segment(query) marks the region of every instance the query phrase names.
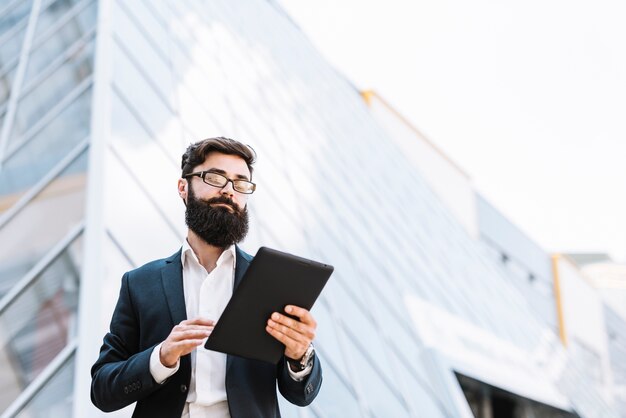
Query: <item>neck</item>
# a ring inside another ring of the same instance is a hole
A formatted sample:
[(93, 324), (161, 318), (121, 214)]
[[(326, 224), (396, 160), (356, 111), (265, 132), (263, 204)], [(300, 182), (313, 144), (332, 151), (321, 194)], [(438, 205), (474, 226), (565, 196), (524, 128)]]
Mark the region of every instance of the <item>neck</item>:
[(215, 268), (217, 260), (223, 252), (224, 248), (213, 246), (207, 243), (191, 230), (188, 230), (187, 241), (194, 252), (200, 263), (206, 270), (207, 272), (211, 272)]

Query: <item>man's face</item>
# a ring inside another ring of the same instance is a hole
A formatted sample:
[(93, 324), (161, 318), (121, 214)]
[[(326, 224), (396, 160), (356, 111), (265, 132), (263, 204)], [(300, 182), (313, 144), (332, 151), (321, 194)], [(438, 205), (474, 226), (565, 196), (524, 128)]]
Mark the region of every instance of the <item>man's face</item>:
[[(207, 184), (199, 177), (195, 176), (187, 178), (186, 183), (184, 179), (179, 180), (179, 191), (187, 205), (185, 219), (188, 227), (208, 244), (223, 248), (239, 242), (244, 239), (248, 229), (248, 213), (246, 208), (248, 195), (235, 191), (230, 181), (223, 187), (218, 187)], [(242, 179), (250, 181), (250, 172), (245, 162), (241, 157), (214, 152), (208, 155), (203, 164), (195, 167), (191, 172), (210, 171), (220, 174), (232, 180)]]

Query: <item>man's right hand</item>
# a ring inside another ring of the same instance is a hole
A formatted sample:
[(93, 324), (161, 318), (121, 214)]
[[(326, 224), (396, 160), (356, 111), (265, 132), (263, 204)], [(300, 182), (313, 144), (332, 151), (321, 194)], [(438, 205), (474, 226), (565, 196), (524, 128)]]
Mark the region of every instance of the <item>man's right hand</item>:
[(175, 326), (161, 346), (159, 356), (161, 363), (167, 367), (174, 367), (181, 357), (188, 354), (204, 342), (204, 341), (211, 333), (214, 327), (215, 322), (206, 318), (198, 317), (190, 320), (183, 320), (180, 324)]

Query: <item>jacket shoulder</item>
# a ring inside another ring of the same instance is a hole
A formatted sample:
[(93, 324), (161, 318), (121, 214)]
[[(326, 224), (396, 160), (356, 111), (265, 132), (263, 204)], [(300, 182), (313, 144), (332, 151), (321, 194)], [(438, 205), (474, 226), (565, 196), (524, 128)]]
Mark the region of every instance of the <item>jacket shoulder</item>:
[(181, 253), (180, 250), (178, 252), (169, 257), (151, 261), (141, 266), (127, 272), (126, 274), (129, 279), (133, 278), (146, 277), (150, 277), (156, 274), (159, 274), (164, 267), (169, 264), (178, 262), (180, 265), (180, 257)]

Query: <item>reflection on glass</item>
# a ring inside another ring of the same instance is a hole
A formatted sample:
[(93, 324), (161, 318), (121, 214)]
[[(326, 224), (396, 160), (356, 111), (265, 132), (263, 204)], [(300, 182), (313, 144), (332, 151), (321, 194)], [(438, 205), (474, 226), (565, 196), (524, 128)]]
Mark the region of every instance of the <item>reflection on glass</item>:
[(57, 373), (25, 407), (15, 418), (66, 418), (72, 416), (73, 398), (74, 357), (72, 357), (61, 367)]
[[(84, 186), (87, 161), (87, 150), (83, 153), (21, 210), (6, 224), (0, 228), (0, 297), (4, 294), (20, 279), (57, 243), (67, 234), (71, 227), (78, 224), (83, 217), (84, 211), (85, 190)], [(0, 196), (0, 202), (9, 200), (13, 196)], [(52, 213), (55, 219), (51, 223)]]
[[(48, 123), (30, 134), (30, 138), (25, 143), (9, 144), (9, 147), (17, 149), (5, 162), (0, 173), (0, 195), (24, 191), (24, 189), (34, 184), (65, 156), (81, 141), (87, 137), (90, 123), (91, 91), (90, 85), (70, 104), (66, 107)], [(38, 156), (35, 162), (33, 156)]]
[(343, 357), (337, 336), (336, 323), (332, 317), (327, 306), (327, 296), (324, 292), (320, 298), (315, 304), (311, 311), (318, 324), (316, 332), (316, 338), (314, 343), (318, 346), (322, 345), (324, 353), (333, 360), (339, 369), (339, 372), (346, 376), (348, 375)]
[[(337, 376), (336, 372), (329, 362), (322, 359), (323, 371), (323, 383), (319, 393), (314, 402), (316, 408), (320, 410), (326, 417), (340, 417), (344, 418), (357, 417), (361, 417), (360, 407), (357, 399), (354, 393), (346, 387), (342, 380)], [(394, 416), (392, 415), (380, 415), (383, 416)]]
[[(62, 24), (58, 27), (53, 28), (52, 33), (47, 33), (39, 39), (34, 41), (25, 76), (25, 85), (29, 84), (34, 78), (37, 75), (52, 62), (65, 53), (78, 42), (84, 42), (85, 34), (90, 33), (95, 25), (95, 15), (96, 3), (90, 3), (87, 7), (83, 6), (69, 11), (67, 15), (63, 17)], [(70, 57), (74, 61), (77, 59)], [(69, 20), (66, 19), (71, 16)]]
[(278, 401), (280, 409), (280, 413), (282, 418), (299, 418), (298, 407), (285, 400), (282, 396), (278, 395)]
[[(94, 41), (92, 40), (73, 54), (63, 65), (55, 69), (52, 73), (47, 75), (44, 81), (28, 91), (21, 97), (19, 102), (12, 134), (13, 139), (19, 137), (35, 123), (51, 108), (63, 97), (67, 96), (71, 90), (92, 73), (93, 69)], [(51, 57), (43, 51), (44, 55), (41, 59), (50, 61)]]
[(380, 369), (385, 373), (387, 378), (392, 379), (390, 368), (388, 363), (386, 349), (383, 344), (382, 335), (377, 318), (371, 317), (371, 310), (366, 307), (356, 303), (356, 300), (351, 295), (341, 284), (333, 285), (333, 283), (342, 283), (337, 280), (329, 282), (327, 286), (333, 291), (332, 298), (333, 308), (338, 310), (341, 320), (342, 330), (346, 330), (357, 338), (359, 342), (363, 347), (367, 347), (367, 351), (371, 358), (375, 360)]
[(398, 344), (390, 350), (392, 354), (389, 359), (394, 363), (395, 378), (402, 388), (407, 400), (411, 405), (412, 410), (417, 412), (419, 416), (431, 418), (452, 418), (452, 415), (446, 411), (445, 406), (439, 399), (438, 394), (431, 388), (430, 381), (422, 369), (418, 370), (412, 365), (416, 365), (418, 357), (411, 357), (414, 361), (408, 361), (406, 357), (402, 358), (395, 353), (395, 348), (401, 348)]
[[(0, 40), (0, 60), (4, 63), (12, 60), (19, 55), (25, 34), (27, 25), (26, 26), (26, 21), (23, 21), (15, 26), (0, 24), (0, 30), (2, 38)], [(4, 19), (0, 19), (1, 23)]]
[[(365, 356), (364, 351), (365, 349), (356, 344), (352, 338), (343, 339), (348, 343), (348, 349), (352, 356), (351, 359), (354, 366), (354, 373), (358, 375), (359, 382), (363, 382), (358, 386), (363, 390), (364, 401), (373, 412), (373, 416), (378, 417), (393, 417), (395, 418), (408, 417), (409, 413), (406, 408), (404, 401), (401, 397), (396, 388), (392, 387), (392, 383), (382, 375), (380, 370), (381, 362), (375, 357)], [(339, 415), (330, 415), (333, 416), (341, 416)], [(346, 333), (348, 337), (350, 333)], [(375, 370), (373, 366), (377, 366)]]
[(77, 310), (78, 300), (81, 241), (79, 237), (59, 257), (34, 279), (29, 286), (0, 313), (1, 338), (0, 343), (0, 370), (4, 370), (0, 377), (0, 410), (5, 409), (15, 398), (16, 394), (25, 389), (46, 367), (66, 345), (69, 339), (73, 336)]
[[(14, 78), (17, 65), (15, 64), (7, 64), (4, 66), (0, 67), (0, 113), (3, 117), (6, 112), (7, 105), (7, 101), (9, 97)], [(2, 126), (0, 123), (0, 127)]]
[[(34, 42), (36, 42), (43, 36), (49, 35), (47, 32), (50, 28), (64, 19), (64, 15), (78, 3), (84, 3), (79, 0), (44, 0), (40, 12), (37, 22), (36, 30), (34, 36)], [(75, 30), (80, 28), (76, 26), (75, 22), (71, 22)], [(71, 37), (66, 38), (71, 40)]]

